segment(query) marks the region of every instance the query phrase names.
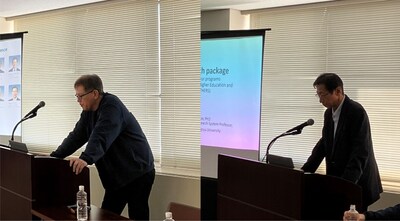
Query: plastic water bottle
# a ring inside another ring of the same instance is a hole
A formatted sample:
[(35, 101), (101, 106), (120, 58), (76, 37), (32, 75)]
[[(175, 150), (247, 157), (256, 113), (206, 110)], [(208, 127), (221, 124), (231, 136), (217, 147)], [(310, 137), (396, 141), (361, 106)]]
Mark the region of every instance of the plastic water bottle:
[(84, 190), (84, 186), (82, 185), (79, 186), (79, 190), (77, 193), (77, 210), (76, 212), (78, 221), (85, 221), (88, 219), (88, 215), (87, 198), (87, 194)]
[(175, 221), (172, 217), (172, 212), (165, 212), (165, 217), (164, 221)]
[(357, 210), (356, 211), (356, 206), (352, 204), (351, 206), (350, 204), (350, 211), (349, 209), (350, 217), (346, 220), (349, 221), (357, 221), (358, 214), (359, 214)]

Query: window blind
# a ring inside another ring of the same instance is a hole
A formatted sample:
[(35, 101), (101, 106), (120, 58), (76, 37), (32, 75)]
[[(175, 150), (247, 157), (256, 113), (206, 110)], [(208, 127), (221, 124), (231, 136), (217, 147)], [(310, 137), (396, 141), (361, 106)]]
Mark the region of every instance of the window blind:
[[(324, 3), (255, 11), (250, 11), (252, 28), (262, 28), (269, 27), (273, 30), (267, 34), (264, 67), (262, 122), (262, 137), (267, 138), (262, 141), (263, 146), (276, 135), (310, 118), (314, 118), (315, 122), (314, 126), (304, 128), (303, 133), (297, 136), (280, 138), (274, 145), (270, 152), (293, 157), (297, 165), (301, 166), (310, 154), (313, 147), (321, 135), (324, 108), (319, 103), (317, 99), (313, 97), (315, 90), (312, 86), (314, 80), (321, 72), (337, 72), (344, 81), (344, 91), (351, 98), (361, 103), (368, 113), (370, 120), (375, 154), (385, 191), (390, 192), (400, 193), (400, 170), (397, 166), (400, 162), (398, 155), (400, 140), (396, 135), (399, 131), (400, 114), (398, 112), (400, 105), (399, 97), (400, 93), (400, 26), (399, 1), (386, 0), (388, 1), (340, 1), (332, 3)], [(323, 164), (318, 170), (322, 174), (325, 170)]]
[(162, 104), (161, 131), (163, 137), (161, 154), (162, 156), (161, 165), (165, 167), (175, 168), (200, 169), (200, 1), (184, 0), (160, 0), (161, 66), (161, 100)]
[(163, 172), (162, 168), (183, 169), (187, 170), (172, 170), (172, 173), (199, 174), (200, 164), (200, 60), (200, 1), (144, 0), (134, 1), (110, 1), (24, 16), (14, 18), (16, 31), (23, 30), (28, 32), (25, 43), (24, 54), (25, 58), (23, 82), (24, 88), (23, 112), (26, 112), (40, 100), (44, 100), (46, 104), (35, 119), (36, 122), (23, 122), (23, 141), (27, 143), (32, 151), (50, 152), (56, 148), (78, 120), (81, 109), (75, 100), (73, 85), (76, 78), (83, 74), (97, 73), (102, 77), (105, 90), (118, 96), (138, 119), (150, 143), (157, 164), (162, 166), (157, 170)]
[[(23, 141), (27, 143), (32, 151), (50, 152), (56, 148), (73, 128), (82, 110), (74, 97), (75, 92), (73, 86), (76, 78), (83, 74), (89, 74), (96, 73), (102, 78), (105, 91), (117, 95), (137, 118), (143, 129), (150, 143), (156, 161), (160, 160), (161, 139), (160, 122), (159, 70), (158, 35), (158, 2), (154, 0), (138, 0), (136, 1), (110, 1), (29, 15), (15, 18), (15, 31), (21, 30), (28, 31), (24, 44), (23, 103), (23, 113), (27, 112), (41, 100), (46, 101), (46, 106), (40, 110), (36, 118), (25, 122), (22, 126)], [(78, 150), (75, 154), (79, 155), (82, 150)]]

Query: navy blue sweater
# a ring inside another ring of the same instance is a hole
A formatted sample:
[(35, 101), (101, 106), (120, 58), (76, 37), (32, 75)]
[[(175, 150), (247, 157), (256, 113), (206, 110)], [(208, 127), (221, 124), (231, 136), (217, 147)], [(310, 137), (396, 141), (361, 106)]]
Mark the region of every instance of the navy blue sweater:
[(80, 118), (72, 132), (65, 138), (60, 146), (50, 155), (54, 157), (64, 158), (72, 154), (86, 143), (87, 143), (85, 151), (79, 157), (89, 164), (95, 164), (104, 188), (108, 190), (115, 190), (129, 183), (135, 179), (154, 169), (154, 162), (153, 155), (147, 140), (138, 122), (131, 112), (129, 111), (119, 98), (114, 95), (105, 92), (98, 108), (96, 111), (82, 111)]

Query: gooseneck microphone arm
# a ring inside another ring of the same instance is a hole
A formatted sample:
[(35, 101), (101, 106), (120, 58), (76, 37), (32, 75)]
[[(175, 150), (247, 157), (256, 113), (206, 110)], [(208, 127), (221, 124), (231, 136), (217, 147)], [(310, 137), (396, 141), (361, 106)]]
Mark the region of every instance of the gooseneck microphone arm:
[(278, 138), (289, 135), (295, 135), (300, 134), (302, 133), (302, 129), (307, 126), (315, 124), (313, 119), (310, 119), (305, 122), (283, 133), (276, 137), (268, 144), (267, 148), (266, 153), (263, 158), (261, 162), (263, 162), (265, 158), (266, 160), (267, 165), (269, 162), (269, 151), (273, 144)]
[(267, 164), (269, 163), (269, 151), (276, 140), (281, 137), (289, 135), (296, 135), (301, 133), (301, 131), (293, 131), (291, 132), (285, 132), (276, 137), (272, 140), (271, 141), (268, 145), (267, 148), (266, 153), (263, 158), (262, 161), (262, 163), (265, 159)]
[(45, 102), (44, 101), (40, 101), (38, 105), (25, 115), (15, 126), (12, 132), (11, 140), (14, 141), (14, 134), (16, 129), (19, 124), (26, 120), (37, 116), (37, 111), (41, 108), (45, 106)]
[(37, 114), (35, 113), (30, 114), (28, 117), (28, 115), (21, 119), (15, 126), (12, 132), (11, 140), (14, 141), (14, 135), (15, 131), (19, 124), (20, 124), (24, 121), (31, 118), (35, 117)]

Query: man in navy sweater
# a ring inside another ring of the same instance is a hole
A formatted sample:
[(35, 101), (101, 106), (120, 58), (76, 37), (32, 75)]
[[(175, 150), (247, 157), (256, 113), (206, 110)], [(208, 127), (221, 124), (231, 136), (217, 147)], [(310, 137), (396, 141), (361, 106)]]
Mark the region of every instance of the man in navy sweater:
[(51, 153), (51, 157), (64, 158), (72, 154), (86, 143), (86, 148), (81, 154), (79, 158), (73, 158), (69, 159), (73, 172), (79, 174), (86, 165), (95, 164), (104, 188), (105, 192), (101, 208), (120, 214), (128, 203), (129, 218), (136, 220), (149, 220), (149, 211), (148, 200), (154, 180), (155, 176), (154, 162), (153, 155), (148, 142), (138, 122), (132, 114), (117, 96), (103, 92), (103, 86), (102, 81), (98, 75), (92, 75), (84, 75), (78, 78), (74, 85), (76, 98), (83, 110), (77, 123), (74, 128), (55, 151)]

